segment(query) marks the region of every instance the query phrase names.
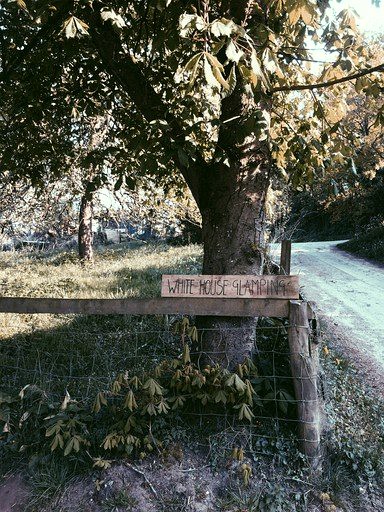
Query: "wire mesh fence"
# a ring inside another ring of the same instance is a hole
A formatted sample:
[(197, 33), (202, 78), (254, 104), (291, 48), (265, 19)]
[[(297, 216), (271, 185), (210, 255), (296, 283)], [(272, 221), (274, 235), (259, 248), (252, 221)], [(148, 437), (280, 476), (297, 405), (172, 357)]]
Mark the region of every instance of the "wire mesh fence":
[[(71, 317), (65, 325), (54, 329), (16, 335), (0, 342), (0, 391), (13, 394), (28, 384), (34, 384), (55, 400), (61, 400), (67, 391), (74, 400), (91, 403), (99, 391), (108, 393), (119, 374), (137, 375), (141, 377), (155, 368), (165, 360), (181, 360), (186, 343), (189, 347), (192, 361), (199, 355), (193, 348), (199, 339), (218, 333), (218, 329), (197, 329), (192, 336), (179, 317), (132, 317), (116, 316), (106, 317), (91, 316), (87, 317)], [(254, 371), (244, 377), (239, 369), (235, 368), (243, 382), (247, 380), (252, 388), (252, 414), (249, 418), (240, 415), (236, 400), (227, 400), (228, 394), (220, 396), (219, 391), (226, 386), (223, 378), (206, 392), (213, 394), (207, 403), (196, 400), (185, 407), (175, 415), (175, 425), (188, 423), (205, 429), (209, 434), (209, 443), (217, 443), (225, 445), (236, 443), (249, 449), (254, 455), (258, 453), (264, 454), (277, 444), (300, 441), (299, 422), (297, 412), (303, 401), (295, 394), (294, 379), (304, 385), (305, 381), (313, 379), (313, 374), (292, 375), (290, 360), (293, 355), (288, 343), (289, 329), (299, 327), (290, 324), (288, 320), (264, 318), (258, 320), (255, 330), (253, 357)], [(228, 331), (241, 337), (244, 331), (239, 327), (229, 328), (219, 333), (225, 337)], [(210, 356), (214, 361), (216, 353), (212, 349)], [(307, 354), (297, 353), (301, 358)], [(188, 395), (187, 388), (183, 395)]]

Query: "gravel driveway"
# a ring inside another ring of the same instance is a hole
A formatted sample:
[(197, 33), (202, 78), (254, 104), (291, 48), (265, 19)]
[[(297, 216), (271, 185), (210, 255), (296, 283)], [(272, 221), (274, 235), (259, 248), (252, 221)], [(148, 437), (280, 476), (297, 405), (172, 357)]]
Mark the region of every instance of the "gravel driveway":
[(337, 248), (340, 241), (326, 242), (294, 243), (292, 247), (292, 265), (291, 274), (299, 274), (302, 294), (309, 300), (315, 302), (322, 322), (322, 327), (326, 334), (333, 339), (333, 345), (342, 352), (344, 356), (355, 363), (356, 368), (364, 374), (367, 381), (375, 387), (381, 387), (384, 394), (384, 266), (355, 257)]

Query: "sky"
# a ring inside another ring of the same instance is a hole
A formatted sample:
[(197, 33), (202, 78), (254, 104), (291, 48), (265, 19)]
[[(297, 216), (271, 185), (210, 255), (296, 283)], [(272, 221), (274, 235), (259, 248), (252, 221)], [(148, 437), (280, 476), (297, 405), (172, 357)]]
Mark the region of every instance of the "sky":
[(338, 12), (346, 8), (353, 8), (360, 16), (356, 19), (361, 30), (367, 33), (367, 35), (377, 33), (384, 33), (384, 0), (382, 0), (380, 8), (372, 5), (371, 0), (342, 0), (341, 2), (333, 1), (333, 8)]

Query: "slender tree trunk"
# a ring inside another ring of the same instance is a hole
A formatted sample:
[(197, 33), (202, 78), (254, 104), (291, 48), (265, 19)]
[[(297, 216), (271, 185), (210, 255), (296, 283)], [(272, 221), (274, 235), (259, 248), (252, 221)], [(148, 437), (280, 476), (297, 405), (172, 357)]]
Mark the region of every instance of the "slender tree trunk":
[(82, 263), (93, 262), (93, 250), (92, 246), (93, 238), (92, 228), (93, 210), (93, 199), (92, 194), (85, 193), (81, 199), (81, 203), (79, 217), (78, 243), (79, 253), (79, 257)]

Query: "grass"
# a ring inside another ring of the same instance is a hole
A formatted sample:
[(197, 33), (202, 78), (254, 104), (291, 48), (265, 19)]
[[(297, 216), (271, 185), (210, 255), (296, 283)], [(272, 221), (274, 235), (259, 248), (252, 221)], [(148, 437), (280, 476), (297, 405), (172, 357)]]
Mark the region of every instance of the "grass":
[(137, 503), (135, 499), (130, 496), (128, 492), (124, 490), (120, 490), (115, 494), (105, 500), (102, 506), (102, 512), (114, 512), (125, 511), (125, 512), (137, 510)]
[[(359, 381), (356, 370), (342, 361), (335, 348), (322, 353), (324, 374), (323, 379), (327, 419), (324, 444), (327, 450), (322, 477), (313, 482), (310, 474), (303, 465), (294, 443), (262, 439), (262, 429), (256, 432), (257, 444), (248, 449), (247, 457), (253, 461), (256, 478), (252, 478), (250, 488), (245, 488), (238, 482), (219, 498), (223, 510), (284, 510), (307, 511), (310, 503), (325, 509), (333, 503), (347, 511), (380, 510), (376, 503), (384, 503), (383, 456), (384, 424), (384, 406), (367, 386)], [(179, 354), (180, 346), (172, 332), (172, 319), (167, 317), (136, 317), (114, 316), (17, 315), (1, 314), (0, 369), (0, 390), (14, 397), (24, 385), (33, 383), (43, 389), (45, 394), (60, 403), (66, 389), (74, 398), (91, 400), (97, 390), (106, 388), (118, 371), (131, 367), (137, 372), (156, 365), (163, 358)], [(199, 273), (202, 253), (200, 246), (170, 247), (161, 244), (134, 246), (122, 245), (97, 251), (95, 265), (81, 268), (74, 253), (0, 253), (0, 272), (1, 294), (5, 296), (100, 297), (154, 297), (160, 294), (161, 273)], [(34, 496), (30, 510), (38, 509), (42, 499), (54, 499), (57, 495), (55, 489), (63, 489), (85, 466), (84, 461), (61, 459), (38, 452), (30, 470)], [(210, 461), (222, 465), (233, 445), (233, 435), (239, 440), (239, 432), (220, 432), (209, 439)], [(11, 436), (1, 449), (2, 439), (0, 434), (0, 457), (4, 452), (3, 468), (21, 464), (21, 454), (14, 451)], [(169, 434), (182, 443), (196, 444), (197, 431), (190, 435), (187, 423), (180, 422)], [(112, 496), (105, 504), (106, 511), (129, 505), (127, 495)], [(3, 402), (0, 406), (0, 416), (5, 413), (9, 404)], [(29, 420), (31, 429), (42, 429)], [(26, 441), (33, 444), (33, 431)]]
[[(8, 296), (68, 298), (100, 298), (155, 297), (160, 296), (161, 275), (177, 271), (181, 273), (197, 273), (201, 266), (202, 248), (198, 246), (171, 247), (164, 244), (131, 244), (127, 243), (111, 248), (103, 248), (96, 251), (94, 265), (82, 267), (75, 252), (28, 253), (24, 252), (0, 252), (0, 296)], [(0, 321), (0, 339), (24, 332), (30, 332), (64, 325), (71, 321), (70, 317), (63, 315), (35, 315), (14, 315), (2, 314)]]
[[(30, 383), (42, 386), (44, 390), (59, 397), (67, 390), (78, 398), (90, 397), (98, 388), (107, 386), (117, 372), (130, 366), (140, 370), (147, 366), (155, 366), (161, 358), (173, 354), (173, 340), (168, 317), (154, 317), (50, 315), (30, 315), (0, 314), (0, 351), (2, 371), (0, 375), (0, 384), (6, 391), (15, 391)], [(81, 267), (75, 253), (0, 253), (0, 271), (1, 295), (6, 296), (45, 297), (88, 297), (109, 298), (132, 297), (155, 297), (160, 295), (161, 274), (170, 272), (197, 273), (200, 267), (201, 251), (200, 246), (172, 247), (162, 244), (140, 245), (122, 244), (112, 248), (102, 249), (96, 252), (94, 265)]]
[(338, 244), (340, 248), (348, 252), (383, 263), (384, 263), (384, 226), (380, 225), (369, 230), (342, 244)]
[(62, 252), (32, 253), (24, 252), (14, 253), (6, 252), (0, 253), (0, 279), (2, 296), (52, 297), (67, 298), (71, 297), (82, 298), (94, 298), (151, 297), (160, 295), (161, 274), (177, 270), (194, 274), (200, 266), (202, 250), (199, 246), (172, 247), (164, 244), (131, 244), (127, 243), (112, 247), (100, 248), (95, 254), (95, 263), (90, 266), (80, 266), (76, 252)]

